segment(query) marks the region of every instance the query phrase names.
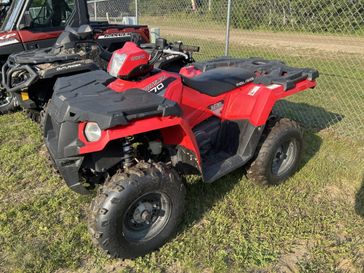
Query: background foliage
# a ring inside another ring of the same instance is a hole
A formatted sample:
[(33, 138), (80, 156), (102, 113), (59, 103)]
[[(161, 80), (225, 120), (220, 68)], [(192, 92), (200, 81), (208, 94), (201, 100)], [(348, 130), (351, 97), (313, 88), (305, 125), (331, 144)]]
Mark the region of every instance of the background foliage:
[[(323, 32), (340, 32), (349, 33), (363, 30), (364, 26), (364, 6), (361, 0), (339, 0), (335, 1), (327, 0), (268, 0), (257, 0), (253, 1), (245, 0), (232, 0), (232, 24), (234, 28), (251, 29), (290, 30), (294, 31)], [(161, 15), (162, 11), (166, 16), (181, 15), (185, 16), (189, 14), (193, 16), (205, 15), (209, 15), (211, 20), (224, 23), (226, 22), (226, 12), (227, 0), (204, 0), (196, 1), (196, 11), (192, 10), (192, 1), (188, 0), (174, 1), (172, 5), (170, 0), (161, 0), (153, 1), (153, 5), (149, 0), (140, 0), (140, 9), (143, 10), (143, 15)]]

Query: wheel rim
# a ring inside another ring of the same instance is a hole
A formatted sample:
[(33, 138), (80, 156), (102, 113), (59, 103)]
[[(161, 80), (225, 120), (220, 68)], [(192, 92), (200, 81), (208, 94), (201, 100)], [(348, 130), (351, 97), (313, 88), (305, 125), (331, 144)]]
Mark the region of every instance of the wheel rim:
[(298, 146), (297, 148), (297, 143), (296, 141), (292, 139), (284, 143), (278, 147), (274, 155), (272, 163), (272, 173), (276, 176), (281, 176), (287, 173), (295, 162)]
[(123, 221), (123, 229), (124, 237), (129, 241), (146, 241), (151, 239), (160, 233), (168, 223), (171, 213), (172, 204), (169, 198), (166, 194), (158, 192), (154, 192), (143, 195), (131, 204), (125, 213)]
[(12, 95), (5, 91), (0, 91), (0, 107), (5, 107), (9, 105), (12, 101), (13, 97)]

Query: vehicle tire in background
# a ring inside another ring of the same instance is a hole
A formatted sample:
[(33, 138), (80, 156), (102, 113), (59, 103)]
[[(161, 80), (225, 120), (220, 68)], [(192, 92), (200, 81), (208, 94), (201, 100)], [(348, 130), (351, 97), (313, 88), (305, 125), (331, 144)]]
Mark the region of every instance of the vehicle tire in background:
[(277, 185), (285, 181), (296, 172), (299, 167), (299, 165), (302, 153), (303, 139), (303, 132), (297, 122), (285, 118), (277, 121), (272, 128), (268, 128), (269, 132), (264, 139), (262, 144), (255, 159), (249, 167), (247, 174), (248, 178), (260, 185)]
[(16, 97), (2, 89), (1, 91), (0, 89), (0, 115), (10, 113), (16, 111), (18, 108), (18, 103)]
[(152, 164), (141, 162), (122, 173), (118, 172), (110, 178), (99, 191), (91, 206), (91, 214), (89, 218), (89, 229), (92, 235), (93, 241), (113, 257), (118, 258), (134, 258), (142, 256), (162, 246), (172, 236), (176, 233), (179, 224), (183, 216), (185, 199), (185, 187), (180, 176), (172, 169), (161, 163), (154, 163)]

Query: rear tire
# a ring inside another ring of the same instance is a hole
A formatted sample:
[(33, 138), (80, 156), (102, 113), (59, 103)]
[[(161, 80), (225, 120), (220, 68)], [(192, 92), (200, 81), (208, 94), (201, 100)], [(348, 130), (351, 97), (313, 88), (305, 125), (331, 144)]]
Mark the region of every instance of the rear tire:
[(247, 171), (248, 178), (260, 185), (276, 185), (280, 184), (286, 180), (296, 172), (299, 166), (302, 152), (303, 140), (303, 132), (299, 125), (294, 121), (285, 118), (278, 121), (274, 125), (263, 142), (254, 161), (252, 163)]
[(174, 170), (169, 168), (164, 163), (152, 164), (141, 162), (123, 173), (116, 173), (101, 189), (94, 200), (91, 205), (91, 214), (89, 218), (89, 228), (94, 242), (114, 258), (134, 258), (142, 256), (160, 247), (172, 236), (176, 233), (178, 225), (184, 213), (185, 188), (181, 178)]

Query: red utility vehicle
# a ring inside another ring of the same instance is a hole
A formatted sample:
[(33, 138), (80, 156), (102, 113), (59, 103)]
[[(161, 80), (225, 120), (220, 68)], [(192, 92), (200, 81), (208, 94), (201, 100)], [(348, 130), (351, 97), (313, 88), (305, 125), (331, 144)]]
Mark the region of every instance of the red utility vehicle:
[(89, 225), (94, 241), (114, 257), (131, 258), (143, 255), (161, 246), (173, 235), (183, 215), (185, 191), (182, 175), (200, 174), (204, 182), (210, 183), (244, 166), (248, 166), (248, 175), (259, 184), (276, 185), (287, 179), (298, 169), (302, 148), (302, 131), (296, 122), (286, 119), (278, 119), (271, 115), (274, 104), (279, 100), (316, 86), (317, 71), (312, 69), (291, 68), (279, 61), (269, 61), (257, 58), (243, 59), (221, 58), (185, 68), (178, 74), (152, 68), (156, 58), (151, 58), (149, 54), (132, 43), (127, 43), (122, 49), (115, 51), (108, 67), (108, 72), (96, 71), (59, 79), (56, 83), (52, 100), (46, 112), (44, 134), (46, 144), (55, 165), (70, 188), (79, 193), (85, 194), (98, 184), (102, 185), (91, 206)]
[[(138, 43), (149, 43), (149, 30), (147, 26), (143, 25), (128, 25), (110, 24), (107, 22), (90, 22), (86, 0), (14, 0), (6, 2), (7, 6), (2, 7), (2, 12), (7, 14), (3, 21), (0, 31), (0, 69), (4, 65), (11, 54), (32, 50), (34, 52), (53, 46), (60, 35), (65, 29), (66, 26), (76, 29), (83, 25), (90, 25), (93, 30), (92, 39), (105, 49), (111, 52), (122, 47), (126, 41), (130, 41), (132, 35), (139, 38)], [(0, 114), (11, 111), (16, 108), (18, 101), (7, 89), (0, 86)]]

